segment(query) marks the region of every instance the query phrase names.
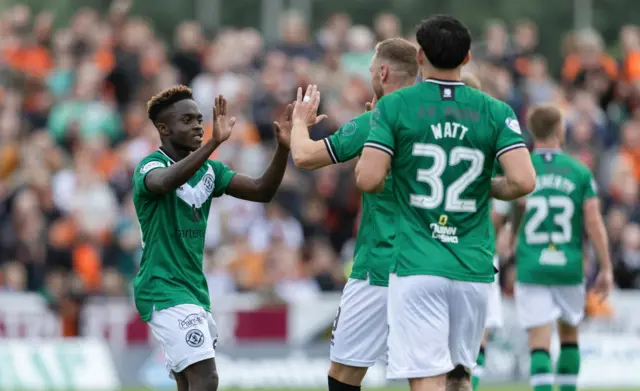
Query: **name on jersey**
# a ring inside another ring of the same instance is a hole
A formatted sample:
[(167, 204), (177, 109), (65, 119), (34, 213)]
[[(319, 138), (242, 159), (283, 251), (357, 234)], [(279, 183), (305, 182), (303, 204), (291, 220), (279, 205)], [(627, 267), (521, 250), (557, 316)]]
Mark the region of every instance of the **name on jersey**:
[(456, 122), (445, 122), (431, 125), (431, 129), (435, 139), (450, 138), (461, 140), (463, 140), (468, 128), (465, 126)]
[(565, 177), (553, 174), (545, 174), (537, 176), (536, 181), (536, 187), (534, 192), (544, 189), (549, 189), (549, 188), (558, 190), (568, 194), (572, 193), (575, 190), (576, 186), (574, 183)]
[(438, 224), (439, 223), (431, 223), (430, 228), (432, 232), (432, 238), (436, 239), (444, 243), (458, 243), (457, 228)]

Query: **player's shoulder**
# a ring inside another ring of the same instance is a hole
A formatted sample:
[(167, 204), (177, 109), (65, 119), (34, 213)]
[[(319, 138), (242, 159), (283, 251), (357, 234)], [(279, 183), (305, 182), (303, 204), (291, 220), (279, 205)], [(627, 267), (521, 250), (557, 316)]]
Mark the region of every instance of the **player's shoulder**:
[(565, 166), (569, 166), (576, 170), (585, 171), (590, 171), (588, 167), (582, 162), (578, 159), (568, 153), (564, 151), (560, 151), (557, 155), (557, 163)]
[(421, 93), (421, 84), (415, 84), (417, 85), (406, 86), (398, 89), (382, 97), (380, 101), (385, 101), (390, 103), (404, 101), (402, 100), (407, 100), (411, 101), (411, 97)]
[(170, 163), (170, 159), (164, 154), (160, 151), (156, 150), (143, 158), (138, 164), (135, 170), (141, 173), (139, 174), (144, 174), (149, 171), (156, 168), (162, 168), (167, 167)]

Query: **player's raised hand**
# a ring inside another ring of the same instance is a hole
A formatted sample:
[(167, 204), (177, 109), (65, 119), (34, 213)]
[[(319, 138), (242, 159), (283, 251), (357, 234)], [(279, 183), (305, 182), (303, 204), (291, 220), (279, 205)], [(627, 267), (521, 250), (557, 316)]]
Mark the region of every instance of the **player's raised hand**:
[(599, 297), (599, 301), (602, 302), (607, 298), (613, 288), (614, 284), (613, 273), (609, 268), (605, 270), (600, 270), (596, 278), (594, 287), (594, 291)]
[(316, 85), (309, 85), (304, 95), (301, 86), (297, 92), (297, 98), (294, 107), (292, 117), (293, 121), (304, 121), (307, 125), (309, 127), (316, 125), (327, 117), (325, 114), (318, 116), (317, 113), (320, 101), (320, 93), (318, 90)]
[(230, 137), (232, 129), (235, 123), (236, 119), (235, 117), (227, 118), (227, 101), (221, 94), (215, 98), (215, 102), (213, 110), (213, 118), (212, 139), (220, 143), (224, 142)]
[(289, 104), (281, 115), (278, 120), (273, 123), (277, 139), (278, 139), (279, 146), (284, 147), (290, 150), (291, 138), (291, 133), (293, 125), (292, 115), (294, 109), (293, 104)]
[(375, 106), (377, 102), (377, 97), (375, 94), (373, 98), (371, 101), (372, 102), (367, 102), (365, 105), (365, 112), (372, 111)]

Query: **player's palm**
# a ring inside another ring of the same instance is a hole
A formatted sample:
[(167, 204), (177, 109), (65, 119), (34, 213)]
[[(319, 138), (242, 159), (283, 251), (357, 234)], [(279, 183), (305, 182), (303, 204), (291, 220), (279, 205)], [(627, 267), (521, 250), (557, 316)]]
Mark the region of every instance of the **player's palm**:
[(594, 289), (595, 293), (599, 296), (601, 302), (606, 299), (613, 288), (614, 283), (613, 280), (613, 275), (612, 271), (608, 270), (601, 270), (598, 274), (595, 282)]
[(274, 127), (276, 135), (279, 145), (289, 149), (291, 142), (291, 133), (293, 126), (292, 114), (294, 109), (292, 104), (289, 104), (281, 115), (278, 120), (274, 122)]
[(230, 136), (236, 120), (236, 117), (227, 118), (227, 101), (221, 94), (215, 98), (215, 102), (213, 112), (213, 121), (212, 138), (220, 143), (226, 141)]
[(320, 93), (318, 90), (316, 85), (309, 85), (303, 97), (302, 88), (298, 88), (297, 93), (297, 98), (293, 108), (292, 119), (294, 121), (304, 121), (309, 128), (317, 124), (326, 118), (326, 115), (322, 115), (318, 116), (317, 113), (320, 101)]

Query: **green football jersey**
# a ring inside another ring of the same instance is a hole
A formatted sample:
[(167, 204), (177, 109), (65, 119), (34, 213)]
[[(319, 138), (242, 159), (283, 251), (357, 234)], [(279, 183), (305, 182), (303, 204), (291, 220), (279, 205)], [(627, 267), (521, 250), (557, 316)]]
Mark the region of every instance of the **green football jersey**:
[(365, 146), (376, 148), (392, 156), (393, 191), (396, 202), (395, 272), (400, 276), (415, 275), (434, 275), (457, 280), (477, 282), (490, 282), (494, 280), (493, 258), (495, 246), (490, 215), (490, 180), (493, 174), (495, 159), (507, 151), (525, 147), (518, 122), (512, 109), (506, 104), (460, 82), (429, 80), (417, 85), (401, 89), (381, 99), (372, 115), (372, 128)]
[[(375, 194), (364, 193), (362, 197), (362, 211), (359, 231), (356, 240), (353, 265), (350, 278), (364, 280), (368, 278), (371, 285), (388, 286), (389, 274), (393, 265), (392, 260), (392, 247), (391, 243), (395, 235), (394, 222), (394, 203), (391, 176), (388, 176), (383, 192)], [(361, 154), (363, 146), (369, 135), (371, 112), (366, 112), (344, 125), (332, 135), (324, 139), (325, 145), (333, 163), (345, 162), (354, 158)]]
[(134, 295), (136, 307), (143, 321), (149, 321), (152, 310), (160, 310), (183, 304), (195, 304), (210, 312), (210, 300), (207, 282), (203, 270), (203, 256), (206, 227), (212, 198), (222, 196), (235, 173), (222, 163), (208, 160), (189, 181), (174, 191), (163, 195), (157, 195), (148, 191), (144, 180), (146, 175), (154, 169), (167, 167), (176, 162), (159, 149), (146, 157), (140, 162), (133, 175), (133, 200), (141, 231), (143, 251), (140, 268), (134, 282)]
[(596, 184), (589, 169), (575, 159), (559, 150), (535, 150), (532, 154), (532, 161), (537, 174), (535, 191), (527, 196), (525, 213), (519, 230), (516, 257), (517, 281), (524, 283), (547, 285), (574, 285), (583, 283), (583, 204), (585, 200), (597, 196)]

